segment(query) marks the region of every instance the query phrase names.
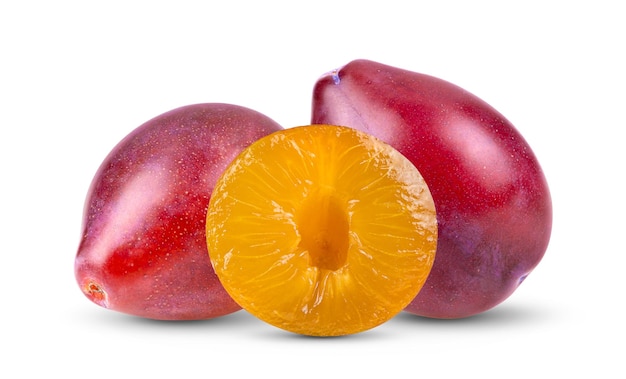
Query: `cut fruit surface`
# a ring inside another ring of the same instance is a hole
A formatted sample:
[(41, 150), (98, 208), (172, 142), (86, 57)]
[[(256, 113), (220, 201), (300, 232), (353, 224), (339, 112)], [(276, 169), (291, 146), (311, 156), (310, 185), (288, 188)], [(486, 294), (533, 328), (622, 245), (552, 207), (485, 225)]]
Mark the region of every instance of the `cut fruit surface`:
[(207, 241), (210, 258), (215, 271), (227, 292), (243, 308), (265, 322), (293, 333), (317, 336), (333, 336), (357, 333), (378, 326), (400, 312), (418, 293), (430, 272), (436, 251), (437, 231), (435, 208), (430, 192), (420, 173), (402, 154), (376, 138), (350, 128), (327, 125), (312, 125), (281, 130), (254, 142), (231, 163), (215, 186), (207, 215)]

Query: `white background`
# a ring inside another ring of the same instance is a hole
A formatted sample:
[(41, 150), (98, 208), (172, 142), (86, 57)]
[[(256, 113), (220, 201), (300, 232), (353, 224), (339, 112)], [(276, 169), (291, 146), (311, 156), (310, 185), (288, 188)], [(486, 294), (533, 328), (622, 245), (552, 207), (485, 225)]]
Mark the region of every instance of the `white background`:
[[(89, 378), (241, 377), (363, 377), (521, 377), (624, 377), (623, 344), (626, 336), (622, 314), (624, 299), (624, 206), (623, 181), (626, 76), (624, 12), (617, 1), (372, 1), (350, 2), (320, 0), (315, 2), (239, 1), (5, 1), (0, 6), (0, 210), (1, 224), (0, 303), (0, 378), (43, 377)], [(229, 102), (261, 111), (286, 127), (309, 123), (312, 86), (319, 76), (356, 58), (364, 58), (440, 77), (462, 86), (493, 105), (517, 126), (535, 151), (548, 177), (554, 204), (554, 226), (550, 246), (543, 261), (512, 297), (491, 311), (469, 319), (450, 321), (427, 320), (404, 314), (371, 331), (344, 338), (319, 339), (296, 336), (264, 324), (243, 311), (219, 319), (195, 322), (158, 322), (135, 318), (97, 307), (81, 295), (73, 275), (73, 262), (79, 238), (83, 203), (90, 181), (103, 158), (119, 140), (146, 120), (178, 106), (201, 102)]]

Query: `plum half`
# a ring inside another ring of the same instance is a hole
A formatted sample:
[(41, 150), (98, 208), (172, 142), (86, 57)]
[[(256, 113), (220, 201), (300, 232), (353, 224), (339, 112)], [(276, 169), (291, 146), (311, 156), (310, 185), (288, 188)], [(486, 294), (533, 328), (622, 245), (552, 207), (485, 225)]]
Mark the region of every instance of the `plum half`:
[(351, 128), (328, 125), (305, 125), (274, 133), (255, 142), (233, 161), (216, 184), (207, 215), (207, 239), (212, 263), (225, 288), (244, 309), (267, 323), (294, 333), (315, 336), (339, 336), (362, 332), (378, 326), (402, 311), (416, 295), (424, 283), (433, 264), (437, 240), (437, 227), (433, 199), (422, 177), (414, 165), (392, 147), (376, 138)]

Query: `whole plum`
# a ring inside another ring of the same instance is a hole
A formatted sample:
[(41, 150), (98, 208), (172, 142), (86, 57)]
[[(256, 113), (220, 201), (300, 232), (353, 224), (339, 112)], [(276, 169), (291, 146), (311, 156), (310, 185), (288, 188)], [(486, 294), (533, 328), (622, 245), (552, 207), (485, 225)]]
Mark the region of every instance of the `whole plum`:
[(438, 245), (434, 265), (424, 287), (405, 310), (412, 313), (433, 318), (458, 318), (470, 316), (490, 309), (509, 297), (541, 260), (548, 246), (552, 223), (551, 197), (544, 174), (530, 146), (509, 121), (487, 103), (458, 86), (434, 77), (366, 60), (355, 60), (339, 69), (323, 75), (316, 83), (313, 92), (312, 123), (350, 126), (378, 137), (400, 151), (418, 168), (428, 184), (436, 206), (439, 229)]
[(247, 108), (228, 104), (207, 103), (181, 107), (158, 116), (138, 127), (115, 146), (99, 168), (91, 184), (85, 204), (81, 239), (75, 261), (75, 276), (82, 292), (95, 303), (106, 308), (146, 318), (166, 320), (212, 319), (241, 309), (224, 290), (212, 268), (207, 250), (205, 234), (206, 213), (213, 188), (225, 167), (246, 147), (259, 138), (282, 129), (277, 123), (260, 113)]

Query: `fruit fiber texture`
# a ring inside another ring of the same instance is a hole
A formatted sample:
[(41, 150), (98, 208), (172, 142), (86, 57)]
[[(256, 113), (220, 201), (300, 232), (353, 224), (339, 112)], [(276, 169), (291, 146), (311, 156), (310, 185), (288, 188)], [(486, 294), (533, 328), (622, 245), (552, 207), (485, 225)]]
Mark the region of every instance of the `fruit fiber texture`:
[(316, 336), (333, 336), (357, 333), (377, 326), (404, 309), (421, 288), (433, 264), (437, 240), (437, 229), (434, 203), (427, 186), (417, 169), (393, 148), (373, 137), (349, 128), (326, 125), (315, 125), (286, 129), (262, 138), (240, 154), (224, 173), (215, 188), (207, 216), (207, 239), (210, 257), (219, 278), (234, 300), (250, 313), (272, 325), (294, 333)]
[(552, 222), (552, 209), (549, 189), (541, 168), (529, 145), (509, 121), (484, 101), (455, 85), (433, 77), (365, 60), (357, 60), (321, 77), (314, 86), (313, 94), (312, 123), (326, 123), (349, 126), (376, 136), (399, 150), (419, 169), (428, 184), (436, 205), (439, 235), (436, 259), (429, 277), (423, 288), (405, 310), (420, 315), (436, 318), (458, 318), (470, 316), (492, 308), (510, 295), (541, 260), (548, 246)]
[(228, 104), (206, 103), (177, 108), (152, 119), (131, 132), (109, 154), (99, 168), (91, 184), (85, 204), (81, 239), (75, 261), (75, 274), (79, 287), (89, 299), (106, 308), (142, 317), (166, 320), (184, 320), (212, 318), (240, 310), (222, 287), (211, 266), (206, 245), (205, 228), (206, 213), (213, 187), (224, 169), (243, 149), (259, 138), (282, 128), (272, 120), (253, 110)]

